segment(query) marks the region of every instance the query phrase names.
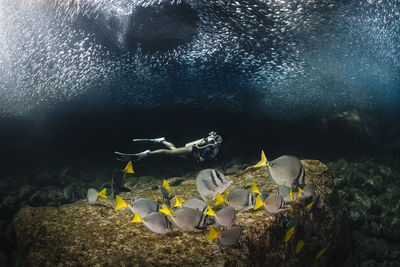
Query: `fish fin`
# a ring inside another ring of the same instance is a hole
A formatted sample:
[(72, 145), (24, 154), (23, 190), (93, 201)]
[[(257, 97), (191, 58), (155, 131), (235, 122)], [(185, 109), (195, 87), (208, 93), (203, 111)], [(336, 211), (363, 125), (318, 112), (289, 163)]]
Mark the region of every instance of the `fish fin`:
[(119, 210), (130, 206), (118, 195), (116, 197), (117, 204), (115, 208), (115, 210)]
[(166, 180), (164, 178), (163, 183), (163, 187), (168, 190), (170, 190), (170, 186)]
[(107, 198), (106, 193), (106, 188), (105, 188), (96, 194), (98, 194), (98, 195), (104, 198)]
[(293, 200), (293, 195), (292, 186), (290, 189), (289, 197), (290, 195), (290, 200), (294, 201)]
[(269, 162), (268, 161), (263, 150), (261, 152), (261, 157), (260, 161), (256, 164), (251, 167), (253, 167), (257, 168), (258, 167), (267, 166)]
[(135, 223), (139, 223), (144, 221), (137, 212), (136, 210), (135, 213), (134, 218), (129, 222)]
[(133, 174), (135, 173), (133, 169), (132, 162), (133, 161), (129, 161), (124, 169), (125, 174), (126, 173)]
[(313, 206), (314, 202), (312, 202), (308, 204), (305, 209), (308, 210)]
[(229, 193), (228, 189), (227, 191), (226, 189), (223, 193), (223, 194), (226, 198)]
[(327, 247), (322, 249), (316, 254), (315, 259), (316, 260), (317, 260), (325, 253), (328, 248)]
[(256, 181), (253, 181), (252, 192), (255, 193), (260, 194), (260, 192), (255, 182)]
[(290, 228), (286, 233), (285, 236), (285, 242), (288, 242), (294, 233), (295, 231), (295, 227)]
[(218, 192), (217, 191), (216, 197), (216, 201), (215, 205), (217, 205), (221, 203), (225, 202), (225, 200), (223, 196)]
[(221, 237), (221, 233), (220, 235), (212, 226), (209, 233), (209, 234), (206, 239), (208, 242), (208, 240), (212, 240), (216, 238)]
[(182, 205), (184, 201), (184, 199), (180, 197), (176, 196), (175, 197), (175, 203), (173, 207), (172, 205), (172, 208), (177, 207), (182, 207)]
[(305, 191), (303, 189), (299, 187), (298, 190), (298, 196), (302, 196), (300, 195)]
[(165, 215), (172, 216), (173, 216), (173, 214), (169, 208), (165, 205), (164, 208), (160, 209), (159, 211), (165, 214)]
[(216, 216), (216, 214), (210, 206), (208, 204), (207, 208), (208, 206), (208, 210), (205, 212), (203, 213), (206, 215), (212, 216)]
[(260, 195), (257, 195), (256, 201), (255, 203), (254, 210), (256, 210), (260, 208), (260, 207), (264, 205), (264, 203), (261, 198)]
[(304, 240), (299, 240), (296, 247), (296, 254), (298, 254), (304, 245)]

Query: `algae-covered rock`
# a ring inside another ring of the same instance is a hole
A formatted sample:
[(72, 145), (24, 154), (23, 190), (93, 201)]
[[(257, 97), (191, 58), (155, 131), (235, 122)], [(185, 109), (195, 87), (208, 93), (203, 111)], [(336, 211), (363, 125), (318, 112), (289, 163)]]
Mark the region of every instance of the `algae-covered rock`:
[[(239, 243), (231, 247), (219, 246), (217, 241), (206, 241), (209, 230), (199, 230), (187, 232), (174, 228), (173, 232), (162, 236), (147, 231), (143, 225), (131, 223), (133, 216), (129, 209), (114, 211), (115, 201), (108, 199), (100, 199), (96, 205), (91, 205), (84, 200), (58, 207), (24, 207), (19, 211), (14, 220), (18, 246), (26, 266), (55, 266), (61, 264), (65, 266), (146, 266), (163, 265), (186, 266), (243, 266), (258, 265), (285, 266), (310, 266), (315, 262), (314, 258), (319, 250), (331, 242), (328, 251), (316, 262), (321, 265), (333, 264), (337, 258), (335, 254), (337, 241), (341, 236), (341, 213), (337, 207), (338, 199), (333, 190), (333, 184), (328, 168), (318, 161), (304, 159), (303, 163), (306, 174), (306, 183), (314, 184), (316, 193), (320, 195), (320, 200), (311, 213), (304, 210), (309, 201), (301, 197), (285, 206), (284, 210), (276, 214), (269, 214), (263, 210), (237, 213), (237, 220), (235, 224), (243, 227), (243, 236)], [(250, 168), (227, 177), (235, 182), (229, 190), (240, 188), (249, 190), (254, 180), (260, 188), (264, 188), (270, 192), (275, 192), (279, 185), (273, 184), (266, 175), (265, 168)], [(284, 242), (287, 222), (295, 215), (299, 215), (299, 229), (304, 229), (305, 225), (311, 223), (316, 236), (308, 240), (298, 255), (295, 250), (302, 233), (295, 233), (288, 243)], [(198, 194), (196, 187), (196, 181), (192, 179), (171, 187), (170, 194), (179, 196), (185, 199)], [(160, 197), (159, 190), (145, 190), (144, 184), (140, 189), (140, 195), (151, 198)], [(150, 188), (157, 182), (151, 177), (141, 177), (140, 181), (150, 180)], [(135, 195), (131, 192), (121, 194), (126, 201)], [(160, 186), (162, 181), (157, 181)]]

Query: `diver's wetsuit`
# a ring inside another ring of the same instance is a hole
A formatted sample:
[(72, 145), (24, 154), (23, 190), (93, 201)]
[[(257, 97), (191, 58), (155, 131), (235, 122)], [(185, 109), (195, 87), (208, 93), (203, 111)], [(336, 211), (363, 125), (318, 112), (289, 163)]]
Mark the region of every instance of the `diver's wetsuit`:
[(176, 148), (175, 145), (167, 141), (163, 138), (157, 139), (135, 139), (140, 141), (146, 140), (152, 142), (152, 140), (159, 140), (156, 142), (164, 144), (168, 149), (160, 149), (153, 151), (148, 150), (137, 154), (126, 154), (118, 152), (114, 152), (118, 155), (118, 159), (124, 161), (135, 160), (139, 160), (150, 155), (170, 155), (187, 156), (192, 155), (197, 161), (202, 162), (209, 159), (213, 159), (217, 154), (220, 146), (222, 142), (222, 137), (218, 135), (214, 132), (211, 132), (208, 137), (186, 144), (185, 147)]

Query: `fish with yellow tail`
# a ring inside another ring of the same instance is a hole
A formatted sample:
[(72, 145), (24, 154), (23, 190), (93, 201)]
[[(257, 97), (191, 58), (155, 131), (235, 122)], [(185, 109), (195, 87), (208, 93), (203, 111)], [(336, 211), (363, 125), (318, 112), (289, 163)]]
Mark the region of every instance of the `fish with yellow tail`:
[(274, 214), (277, 213), (282, 210), (284, 203), (283, 198), (279, 195), (272, 195), (268, 197), (264, 202), (259, 194), (256, 198), (256, 201), (254, 206), (254, 210), (256, 210), (264, 206), (265, 210), (270, 213)]
[(215, 239), (217, 239), (219, 245), (230, 246), (235, 245), (240, 239), (242, 235), (242, 227), (240, 226), (235, 226), (233, 227), (220, 233), (219, 233), (213, 228), (211, 228), (209, 233), (207, 237), (206, 238), (207, 241)]
[(180, 208), (184, 205), (182, 204), (186, 201), (182, 198), (177, 196), (175, 196), (175, 203), (172, 207), (172, 208), (176, 208), (176, 207)]
[(311, 236), (313, 235), (312, 226), (312, 225), (313, 224), (309, 223), (304, 227), (304, 230), (300, 238), (301, 238), (298, 242), (296, 246), (296, 253), (298, 254), (301, 250), (302, 248), (305, 244), (307, 242), (311, 239)]
[(159, 212), (153, 212), (149, 214), (144, 218), (143, 218), (139, 215), (137, 211), (135, 211), (134, 216), (134, 218), (130, 221), (133, 223), (143, 223), (144, 226), (150, 231), (157, 234), (166, 234), (170, 232), (172, 232), (172, 227), (171, 223), (163, 213)]
[(294, 234), (298, 225), (299, 220), (299, 216), (297, 215), (295, 215), (288, 223), (286, 229), (287, 230), (285, 234), (284, 240), (285, 242), (289, 242), (289, 241)]
[(97, 198), (100, 197), (107, 198), (106, 193), (106, 188), (105, 188), (99, 192), (96, 192), (98, 191), (92, 188), (89, 188), (87, 194), (87, 198), (89, 203), (92, 204), (97, 203), (95, 202), (99, 199)]
[(139, 197), (132, 199), (131, 204), (129, 204), (119, 196), (117, 194), (116, 198), (117, 204), (115, 208), (115, 210), (119, 210), (127, 208), (129, 208), (134, 215), (136, 211), (142, 218), (143, 218), (147, 217), (150, 213), (154, 212), (158, 212), (160, 207), (158, 203), (151, 199), (146, 198), (142, 197)]
[(235, 189), (224, 197), (219, 193), (217, 193), (216, 197), (216, 201), (215, 205), (217, 205), (224, 202), (238, 211), (246, 211), (254, 208), (255, 200), (253, 194), (243, 189)]
[(180, 208), (173, 212), (165, 205), (164, 206), (160, 211), (161, 212), (168, 216), (174, 224), (177, 227), (187, 231), (192, 231), (197, 229), (201, 229), (205, 228), (207, 224), (206, 217), (202, 212), (196, 209), (185, 207)]
[(322, 256), (323, 256), (330, 246), (332, 242), (330, 241), (327, 245), (318, 252), (315, 257), (315, 260), (317, 260)]
[(267, 159), (263, 150), (261, 150), (261, 157), (260, 161), (256, 164), (251, 167), (256, 168), (258, 168), (264, 166), (270, 166), (271, 164)]
[(133, 161), (129, 161), (125, 167), (124, 170), (125, 173), (129, 174), (133, 174), (135, 173), (133, 169), (132, 162)]
[(317, 195), (314, 197), (313, 198), (310, 203), (307, 204), (305, 209), (306, 209), (307, 212), (312, 212), (315, 207), (318, 203), (319, 201), (319, 197), (320, 199), (319, 195)]
[(235, 222), (237, 218), (235, 209), (229, 206), (226, 207), (222, 209), (216, 213), (214, 211), (210, 206), (207, 206), (207, 210), (203, 214), (208, 215), (214, 217), (217, 226), (229, 227)]

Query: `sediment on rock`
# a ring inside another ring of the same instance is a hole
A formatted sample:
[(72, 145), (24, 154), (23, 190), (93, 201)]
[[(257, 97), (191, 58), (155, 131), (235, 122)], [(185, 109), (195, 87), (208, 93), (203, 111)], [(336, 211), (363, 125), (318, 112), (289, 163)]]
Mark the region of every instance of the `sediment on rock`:
[[(293, 202), (286, 205), (284, 210), (274, 215), (262, 210), (238, 213), (236, 225), (243, 226), (242, 240), (236, 245), (232, 247), (219, 246), (216, 241), (205, 241), (208, 231), (185, 232), (176, 228), (172, 233), (162, 236), (148, 232), (142, 224), (129, 223), (133, 216), (130, 210), (114, 211), (115, 200), (100, 199), (97, 204), (91, 205), (84, 200), (58, 207), (23, 207), (17, 214), (14, 221), (19, 250), (23, 256), (25, 266), (54, 266), (61, 263), (65, 266), (90, 266), (99, 265), (103, 266), (198, 265), (214, 266), (219, 265), (242, 266), (246, 265), (309, 266), (314, 262), (314, 256), (331, 241), (330, 249), (317, 261), (323, 265), (328, 265), (335, 256), (336, 242), (340, 229), (341, 215), (337, 208), (337, 198), (332, 185), (332, 178), (327, 167), (317, 160), (302, 160), (306, 173), (306, 183), (314, 183), (316, 192), (320, 197), (320, 201), (311, 214), (304, 209), (307, 203), (304, 198), (298, 198)], [(239, 188), (250, 189), (254, 179), (261, 190), (263, 188), (270, 192), (275, 192), (278, 186), (272, 183), (268, 177), (264, 168), (253, 169), (249, 168), (227, 177), (235, 182), (229, 190)], [(295, 233), (294, 237), (287, 243), (283, 241), (286, 229), (286, 224), (296, 213), (300, 216), (299, 233), (307, 223), (312, 223), (315, 234), (304, 246), (300, 253), (296, 254), (296, 245), (300, 238), (300, 234)], [(177, 195), (186, 199), (197, 194), (195, 180), (186, 180), (176, 186), (171, 187), (170, 195)], [(141, 192), (141, 195), (152, 198), (161, 196), (158, 191)], [(134, 193), (125, 193), (121, 196), (128, 201)]]

